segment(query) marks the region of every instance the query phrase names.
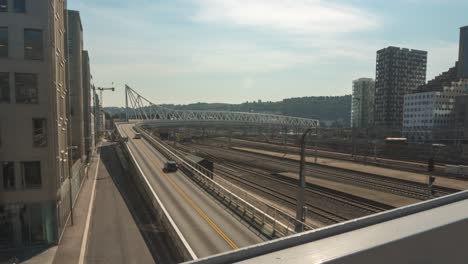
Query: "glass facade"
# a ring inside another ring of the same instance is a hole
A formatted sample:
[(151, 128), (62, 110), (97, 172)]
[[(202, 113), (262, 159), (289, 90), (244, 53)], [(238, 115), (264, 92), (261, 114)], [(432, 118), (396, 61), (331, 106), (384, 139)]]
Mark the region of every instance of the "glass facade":
[(28, 189), (35, 188), (41, 188), (42, 184), (41, 173), (41, 163), (38, 161), (32, 161), (30, 162), (22, 162), (21, 165), (21, 169), (22, 181), (24, 188)]
[(43, 37), (42, 30), (32, 29), (25, 29), (24, 32), (24, 53), (25, 59), (34, 60), (42, 60), (43, 58)]
[(38, 119), (33, 119), (33, 146), (36, 147), (45, 147), (47, 144), (47, 126), (46, 119), (40, 118), (42, 119), (36, 118)]
[(13, 8), (15, 13), (25, 13), (26, 11), (26, 5), (25, 0), (14, 0), (14, 3)]
[(49, 244), (57, 242), (56, 219), (55, 203), (51, 201), (47, 202), (26, 204), (14, 204), (0, 205), (0, 249), (6, 249), (15, 247), (39, 245), (40, 244)]
[(15, 76), (16, 103), (34, 104), (38, 103), (38, 85), (37, 74), (21, 73), (16, 73)]
[(0, 12), (8, 12), (8, 0), (0, 0)]
[(3, 189), (6, 190), (14, 190), (16, 186), (15, 185), (15, 176), (14, 163), (12, 162), (2, 162), (1, 167), (1, 175), (3, 179)]

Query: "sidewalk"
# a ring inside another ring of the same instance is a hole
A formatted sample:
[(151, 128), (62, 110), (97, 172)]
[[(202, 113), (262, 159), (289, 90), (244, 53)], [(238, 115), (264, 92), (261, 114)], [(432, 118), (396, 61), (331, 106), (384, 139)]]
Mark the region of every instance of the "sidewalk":
[(84, 231), (88, 215), (88, 211), (92, 197), (93, 187), (95, 183), (95, 178), (97, 175), (97, 168), (100, 161), (100, 156), (98, 153), (96, 156), (92, 157), (88, 177), (83, 184), (82, 188), (73, 210), (73, 226), (69, 221), (58, 246), (55, 258), (52, 263), (78, 263), (78, 259), (80, 258), (81, 248), (83, 240)]

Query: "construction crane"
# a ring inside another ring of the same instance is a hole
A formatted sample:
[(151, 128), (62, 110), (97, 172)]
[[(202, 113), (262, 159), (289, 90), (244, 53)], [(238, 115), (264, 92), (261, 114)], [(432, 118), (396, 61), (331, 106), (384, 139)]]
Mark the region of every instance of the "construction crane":
[(100, 87), (96, 88), (100, 91), (100, 104), (102, 109), (103, 103), (103, 91), (109, 90), (113, 92), (115, 91), (115, 88), (113, 87), (109, 88)]
[(103, 114), (104, 116), (103, 109), (103, 92), (106, 91), (110, 91), (114, 92), (116, 88), (112, 87), (108, 88), (102, 87), (98, 87), (97, 90), (99, 90), (100, 93), (99, 115), (98, 119), (100, 124), (99, 130), (100, 128), (100, 132), (103, 132), (105, 129), (105, 124), (101, 121), (103, 121)]

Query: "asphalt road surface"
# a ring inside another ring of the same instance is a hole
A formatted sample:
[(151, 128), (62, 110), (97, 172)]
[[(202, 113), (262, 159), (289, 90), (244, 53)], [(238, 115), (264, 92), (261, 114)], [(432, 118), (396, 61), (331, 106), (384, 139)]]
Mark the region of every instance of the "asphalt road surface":
[(180, 171), (173, 173), (164, 173), (162, 169), (165, 162), (166, 158), (152, 147), (145, 139), (134, 139), (134, 133), (131, 125), (127, 124), (122, 124), (119, 128), (121, 132), (127, 135), (129, 140), (127, 144), (145, 175), (180, 230), (195, 253), (199, 258), (263, 242), (264, 238), (255, 230), (246, 223), (241, 221), (231, 212), (223, 206)]

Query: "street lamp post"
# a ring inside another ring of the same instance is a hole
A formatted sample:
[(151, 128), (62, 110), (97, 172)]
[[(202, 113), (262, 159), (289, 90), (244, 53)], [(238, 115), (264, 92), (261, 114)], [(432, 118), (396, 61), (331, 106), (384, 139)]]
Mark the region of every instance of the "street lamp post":
[(305, 159), (305, 139), (308, 133), (309, 134), (312, 130), (312, 128), (308, 128), (302, 135), (300, 145), (301, 143), (300, 156), (299, 181), (299, 188), (298, 192), (297, 201), (296, 220), (299, 222), (296, 224), (295, 231), (298, 232), (302, 232), (303, 230), (303, 226), (302, 222), (305, 222), (305, 210), (304, 205), (305, 181), (305, 177), (303, 174)]
[[(74, 225), (73, 214), (73, 203), (72, 186), (72, 182), (71, 184), (72, 178), (72, 171), (70, 171), (69, 176), (69, 197), (70, 215), (71, 225)], [(69, 151), (69, 162), (73, 160), (72, 155), (72, 150), (75, 150), (79, 148), (76, 146), (71, 146), (66, 149)]]

